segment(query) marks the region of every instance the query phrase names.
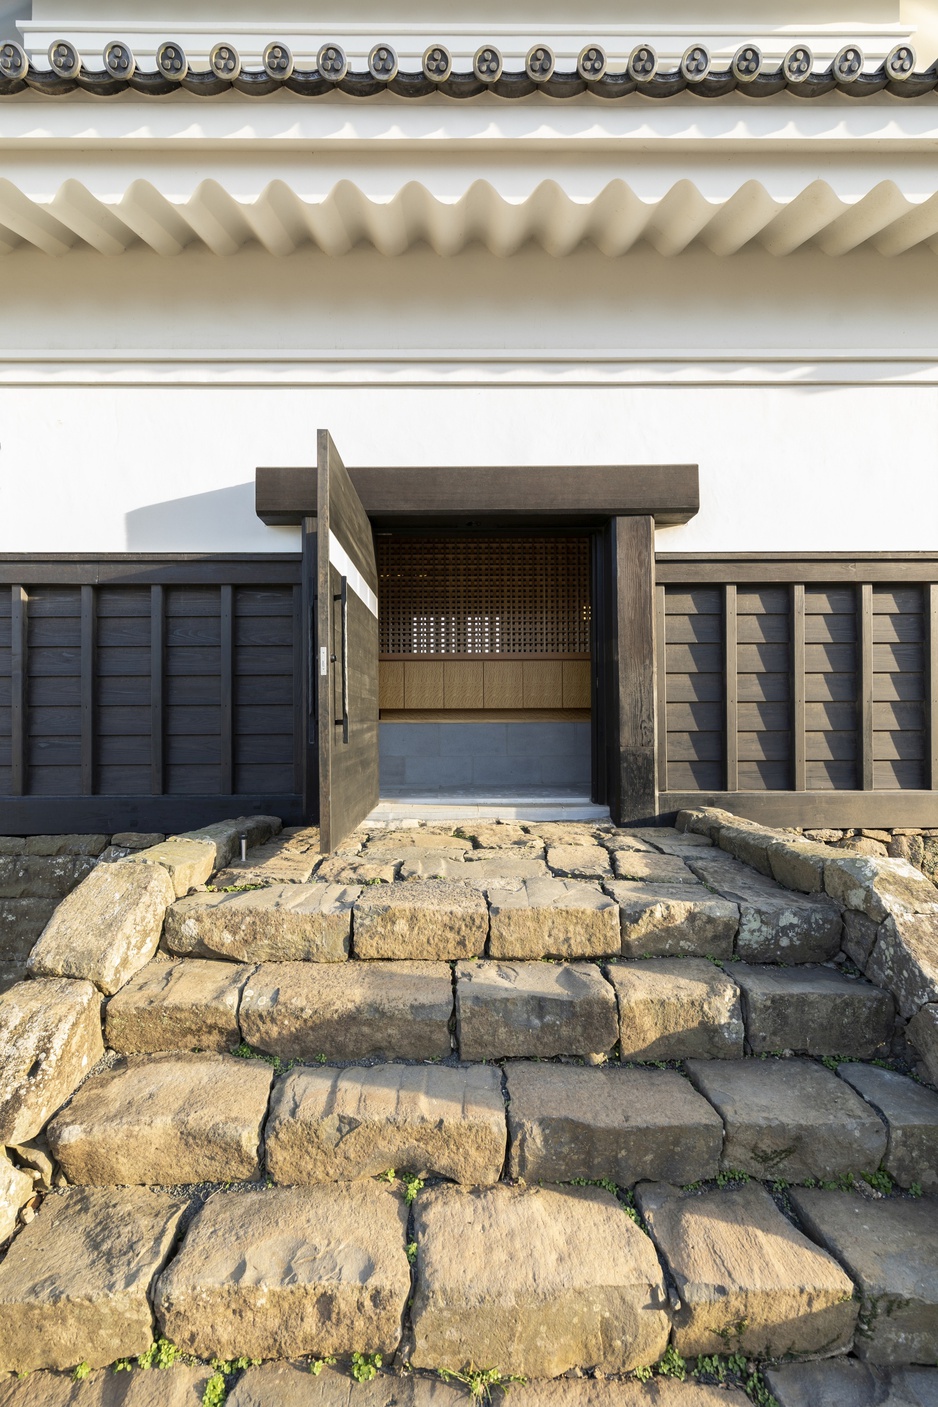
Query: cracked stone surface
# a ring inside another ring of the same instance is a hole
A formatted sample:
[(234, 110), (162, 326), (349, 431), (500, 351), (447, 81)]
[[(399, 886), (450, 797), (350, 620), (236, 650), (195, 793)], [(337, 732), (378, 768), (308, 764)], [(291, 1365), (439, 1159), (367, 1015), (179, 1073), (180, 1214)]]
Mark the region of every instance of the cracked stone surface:
[(311, 884), (287, 883), (239, 893), (205, 892), (194, 894), (175, 903), (166, 914), (163, 945), (172, 953), (182, 956), (225, 959), (240, 962), (281, 961), (345, 962), (349, 952), (353, 905), (361, 892), (359, 888), (335, 884)]
[(615, 990), (618, 1003), (620, 1031), (620, 1058), (625, 1061), (677, 1060), (692, 1057), (711, 1059), (739, 1059), (743, 1054), (744, 1032), (738, 987), (719, 967), (703, 959), (670, 959), (664, 958), (606, 965), (604, 971)]
[(516, 889), (506, 890), (494, 888), (488, 892), (490, 915), (489, 955), (494, 958), (535, 959), (546, 957), (566, 959), (616, 955), (620, 949), (619, 906), (596, 886), (577, 881), (557, 878), (531, 879)]
[(619, 1034), (614, 992), (594, 965), (585, 963), (556, 964), (492, 962), (457, 964), (456, 1001), (457, 1045), (463, 1060), (511, 1058), (548, 1058), (559, 1055), (600, 1056), (611, 1050)]
[(746, 961), (795, 963), (822, 962), (832, 958), (841, 947), (842, 921), (840, 907), (825, 895), (810, 896), (786, 890), (729, 856), (704, 854), (689, 860), (691, 867), (701, 880), (725, 898), (740, 905), (740, 920), (736, 946), (737, 957)]
[(619, 906), (622, 956), (628, 958), (667, 956), (688, 956), (732, 958), (739, 922), (738, 905), (711, 893), (702, 885), (653, 885), (634, 882), (606, 882), (604, 888)]
[(454, 883), (419, 880), (364, 888), (357, 897), (354, 908), (354, 949), (356, 957), (362, 959), (454, 960), (483, 954), (489, 929), (488, 909), (483, 895), (474, 889)]
[(888, 1128), (888, 1144), (882, 1167), (902, 1186), (908, 1188), (915, 1184), (930, 1192), (938, 1191), (938, 1094), (895, 1071), (854, 1063), (840, 1065), (837, 1073), (880, 1114)]
[(104, 1054), (100, 1016), (101, 996), (91, 983), (51, 977), (17, 984), (0, 997), (0, 1146), (14, 1147), (33, 1139)]
[(228, 1052), (240, 1043), (238, 1012), (242, 991), (253, 967), (221, 961), (190, 959), (171, 962), (153, 961), (143, 968), (105, 1007), (105, 1033), (108, 1047), (123, 1054), (194, 1050)]
[(848, 1056), (868, 1060), (886, 1047), (892, 1035), (895, 1009), (892, 997), (882, 989), (831, 968), (811, 966), (787, 968), (729, 962), (724, 969), (741, 989), (747, 1039), (754, 1054), (789, 1051), (820, 1056)]

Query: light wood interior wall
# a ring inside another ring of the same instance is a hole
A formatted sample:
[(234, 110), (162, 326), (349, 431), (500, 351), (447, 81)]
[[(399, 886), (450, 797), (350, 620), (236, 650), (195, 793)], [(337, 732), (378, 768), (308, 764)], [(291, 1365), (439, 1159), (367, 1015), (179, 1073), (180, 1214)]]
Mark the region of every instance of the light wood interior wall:
[(590, 660), (532, 659), (502, 660), (416, 660), (382, 660), (379, 667), (379, 701), (381, 710), (578, 709), (590, 708)]

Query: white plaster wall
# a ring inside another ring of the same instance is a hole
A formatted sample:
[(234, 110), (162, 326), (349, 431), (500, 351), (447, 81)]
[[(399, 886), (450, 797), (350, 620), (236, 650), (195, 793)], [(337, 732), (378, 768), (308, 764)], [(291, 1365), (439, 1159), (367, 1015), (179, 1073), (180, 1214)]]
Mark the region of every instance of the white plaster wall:
[(890, 261), (875, 255), (717, 258), (696, 252), (671, 260), (646, 252), (611, 261), (586, 251), (559, 261), (533, 251), (502, 262), (478, 252), (447, 260), (419, 252), (391, 261), (365, 251), (337, 261), (303, 254), (279, 261), (251, 252), (227, 260), (191, 253), (178, 258), (14, 255), (5, 260), (4, 314), (0, 327), (0, 552), (294, 551), (294, 531), (264, 528), (253, 514), (253, 474), (258, 463), (311, 463), (317, 426), (330, 427), (347, 463), (699, 462), (702, 511), (688, 526), (658, 532), (661, 551), (934, 550), (938, 545), (938, 264), (928, 250)]

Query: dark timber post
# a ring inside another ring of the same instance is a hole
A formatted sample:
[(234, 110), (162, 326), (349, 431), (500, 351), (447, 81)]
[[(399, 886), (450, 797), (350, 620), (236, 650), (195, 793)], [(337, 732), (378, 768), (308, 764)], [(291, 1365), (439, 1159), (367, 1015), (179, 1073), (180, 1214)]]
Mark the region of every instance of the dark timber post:
[(613, 517), (608, 528), (611, 622), (610, 689), (606, 696), (611, 713), (607, 735), (609, 752), (609, 805), (616, 824), (654, 824), (658, 814), (655, 618), (656, 610), (654, 542), (654, 521), (651, 516)]

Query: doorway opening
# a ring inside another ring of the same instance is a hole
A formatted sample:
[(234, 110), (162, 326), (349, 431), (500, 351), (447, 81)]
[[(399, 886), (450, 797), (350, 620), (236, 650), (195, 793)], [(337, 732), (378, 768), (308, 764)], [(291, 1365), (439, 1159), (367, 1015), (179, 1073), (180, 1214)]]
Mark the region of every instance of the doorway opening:
[(589, 803), (592, 791), (591, 748), (591, 541), (588, 534), (496, 535), (415, 535), (380, 533), (376, 536), (379, 614), (379, 700), (380, 792), (382, 799), (431, 803), (435, 801)]

